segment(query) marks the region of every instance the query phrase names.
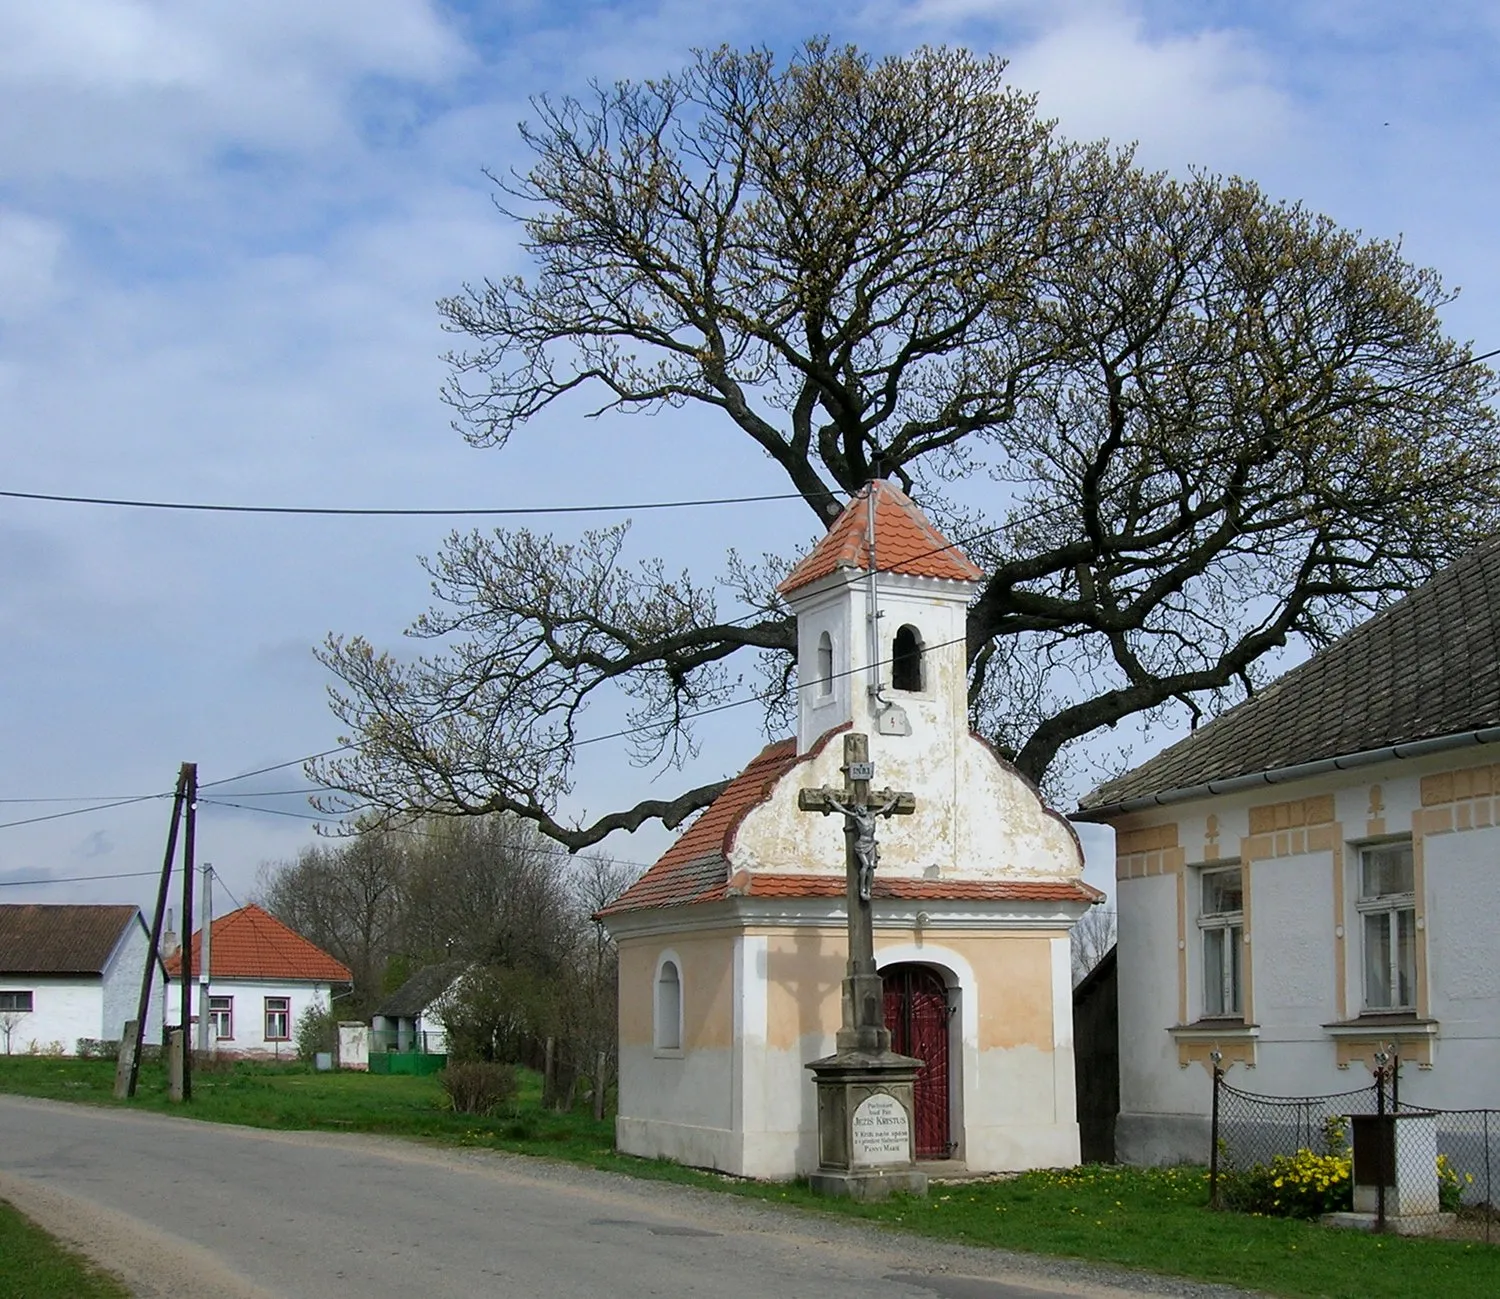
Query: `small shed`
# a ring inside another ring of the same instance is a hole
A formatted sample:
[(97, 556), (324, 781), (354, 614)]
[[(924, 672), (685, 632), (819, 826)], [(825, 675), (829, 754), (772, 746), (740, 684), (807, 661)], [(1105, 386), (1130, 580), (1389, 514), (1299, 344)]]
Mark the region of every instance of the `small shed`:
[[(420, 970), (386, 998), (373, 1012), (369, 1048), (369, 1067), (372, 1072), (429, 1072), (441, 1067), (448, 1049), (447, 1037), (440, 1016), (441, 1003), (467, 968), (465, 961), (438, 963)], [(415, 1057), (430, 1057), (420, 1066)]]

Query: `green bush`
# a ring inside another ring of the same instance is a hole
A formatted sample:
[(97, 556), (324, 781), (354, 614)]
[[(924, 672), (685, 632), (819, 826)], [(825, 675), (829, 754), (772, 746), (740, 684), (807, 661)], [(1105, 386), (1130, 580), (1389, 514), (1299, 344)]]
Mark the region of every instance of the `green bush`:
[(338, 1031), (336, 1018), (330, 1009), (315, 1004), (308, 1007), (298, 1019), (295, 1030), (296, 1051), (299, 1059), (311, 1063), (318, 1052), (335, 1052), (337, 1045)]
[(515, 1068), (509, 1065), (483, 1061), (470, 1061), (449, 1065), (438, 1076), (452, 1109), (461, 1114), (489, 1115), (506, 1102), (513, 1100), (519, 1090)]

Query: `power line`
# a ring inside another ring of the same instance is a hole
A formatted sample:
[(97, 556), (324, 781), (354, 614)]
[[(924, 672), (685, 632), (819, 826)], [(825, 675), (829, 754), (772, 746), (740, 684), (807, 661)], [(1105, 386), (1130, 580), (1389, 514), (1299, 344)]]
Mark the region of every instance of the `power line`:
[(114, 874), (68, 874), (41, 879), (0, 879), (0, 888), (36, 888), (47, 883), (86, 883), (94, 879), (142, 879), (146, 876), (159, 876), (160, 870), (124, 870)]
[(91, 806), (0, 823), (0, 829), (9, 828), (50, 821), (129, 805), (152, 800), (171, 797), (171, 792), (136, 796)]
[(783, 493), (738, 497), (564, 506), (442, 508), (273, 506), (96, 497), (0, 490), (0, 497), (34, 501), (156, 510), (273, 515), (376, 517), (504, 517), (636, 512), (706, 507), (805, 499), (805, 493)]
[[(199, 799), (200, 805), (238, 809), (246, 812), (279, 816), (323, 823), (328, 826), (335, 822), (336, 817), (245, 805), (217, 799)], [(533, 843), (520, 848), (518, 852), (536, 852), (551, 855), (574, 857), (579, 854), (561, 845), (549, 843)], [(382, 825), (377, 829), (382, 833), (396, 833), (428, 839), (437, 837), (431, 832), (411, 826)], [(612, 861), (625, 865), (647, 868), (652, 864), (607, 854)]]

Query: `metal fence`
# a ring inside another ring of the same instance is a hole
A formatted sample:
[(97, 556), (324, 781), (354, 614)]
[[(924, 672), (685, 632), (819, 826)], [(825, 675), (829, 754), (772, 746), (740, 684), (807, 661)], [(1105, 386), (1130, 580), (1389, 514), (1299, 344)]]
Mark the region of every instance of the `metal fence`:
[[(1468, 1239), (1500, 1244), (1496, 1175), (1500, 1173), (1500, 1109), (1445, 1110), (1424, 1106), (1401, 1094), (1399, 1060), (1387, 1058), (1368, 1087), (1317, 1096), (1271, 1096), (1242, 1090), (1229, 1084), (1221, 1067), (1214, 1066), (1211, 1120), (1210, 1195), (1213, 1206), (1234, 1211), (1314, 1214), (1324, 1210), (1352, 1208), (1375, 1214), (1377, 1230), (1384, 1230), (1389, 1216), (1442, 1212), (1456, 1215), (1442, 1230)], [(1351, 1173), (1356, 1162), (1369, 1189), (1353, 1187)]]

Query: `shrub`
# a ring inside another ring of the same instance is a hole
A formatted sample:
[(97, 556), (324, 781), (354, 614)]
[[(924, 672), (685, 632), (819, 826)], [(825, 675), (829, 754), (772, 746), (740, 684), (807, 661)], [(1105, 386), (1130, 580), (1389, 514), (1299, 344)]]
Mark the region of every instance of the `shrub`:
[(119, 1054), (120, 1040), (81, 1038), (76, 1042), (77, 1056), (82, 1059), (117, 1059)]
[(1473, 1174), (1460, 1174), (1446, 1155), (1438, 1154), (1436, 1164), (1440, 1210), (1444, 1212), (1456, 1212), (1462, 1207), (1464, 1191), (1474, 1182)]
[(318, 1052), (332, 1052), (336, 1050), (338, 1034), (337, 1021), (332, 1011), (314, 1003), (306, 1009), (298, 1019), (295, 1030), (295, 1040), (298, 1059), (311, 1063)]
[(510, 1065), (481, 1061), (470, 1061), (449, 1065), (438, 1075), (453, 1111), (466, 1114), (490, 1115), (500, 1106), (514, 1098), (519, 1090), (515, 1069)]

